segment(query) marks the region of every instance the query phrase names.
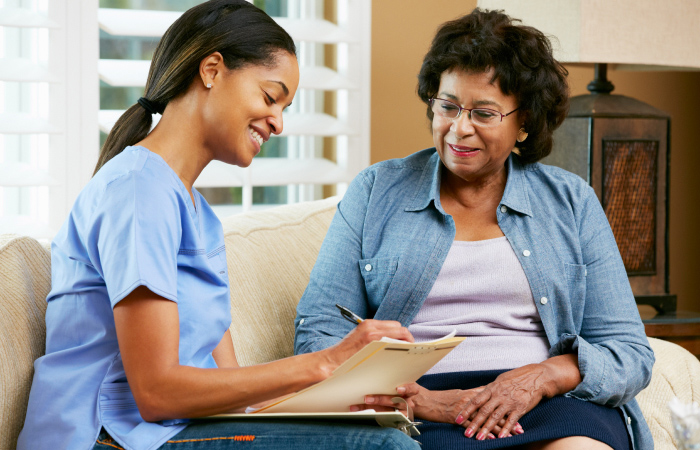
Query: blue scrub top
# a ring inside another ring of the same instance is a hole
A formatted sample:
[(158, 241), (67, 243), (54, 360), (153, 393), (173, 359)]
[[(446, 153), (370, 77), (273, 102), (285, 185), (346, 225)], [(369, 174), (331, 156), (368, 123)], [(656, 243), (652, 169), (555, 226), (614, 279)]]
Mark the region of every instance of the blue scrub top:
[(185, 427), (187, 420), (165, 423), (148, 423), (141, 418), (126, 378), (116, 336), (113, 307), (137, 287), (143, 286), (178, 305), (180, 327), (179, 364), (202, 368), (216, 368), (212, 353), (231, 323), (228, 279), (222, 225), (203, 197), (193, 189), (196, 208), (184, 184), (162, 158), (143, 147), (128, 147), (101, 168), (80, 194), (68, 218), (52, 243), (52, 289), (47, 298), (46, 325), (46, 354), (37, 360), (25, 424), (19, 438), (18, 449), (55, 448), (92, 450), (101, 426), (125, 449), (150, 449), (158, 447)]

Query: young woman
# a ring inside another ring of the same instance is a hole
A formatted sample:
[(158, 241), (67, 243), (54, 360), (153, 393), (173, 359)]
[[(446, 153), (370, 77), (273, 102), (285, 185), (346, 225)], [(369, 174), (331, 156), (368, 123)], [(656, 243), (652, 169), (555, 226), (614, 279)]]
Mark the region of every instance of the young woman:
[[(283, 129), (282, 112), (291, 102), (298, 85), (299, 72), (292, 38), (263, 12), (244, 0), (212, 0), (186, 11), (164, 35), (155, 52), (144, 96), (118, 119), (102, 150), (94, 176), (78, 197), (70, 215), (52, 243), (52, 290), (48, 297), (46, 355), (37, 360), (25, 424), (18, 443), (18, 449), (169, 449), (249, 447), (266, 449), (329, 448), (417, 448), (417, 444), (398, 430), (316, 423), (222, 422), (191, 422), (187, 419), (238, 410), (306, 387), (329, 376), (336, 367), (365, 344), (382, 336), (412, 340), (410, 333), (397, 322), (366, 321), (332, 349), (252, 367), (239, 368), (228, 329), (231, 321), (225, 249), (221, 224), (192, 183), (212, 159), (247, 167), (264, 142)], [(162, 113), (162, 120), (151, 133), (151, 113)]]

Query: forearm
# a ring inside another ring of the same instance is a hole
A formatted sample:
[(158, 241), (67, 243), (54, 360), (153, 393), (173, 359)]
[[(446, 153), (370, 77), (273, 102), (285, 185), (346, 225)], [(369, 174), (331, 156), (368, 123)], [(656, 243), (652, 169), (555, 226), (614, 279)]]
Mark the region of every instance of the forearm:
[(259, 365), (239, 368), (203, 369), (187, 366), (177, 365), (142, 378), (142, 385), (135, 384), (131, 386), (136, 398), (140, 413), (145, 420), (156, 421), (180, 418), (191, 418), (230, 412), (242, 409), (249, 405), (268, 400), (303, 389), (326, 378), (331, 370), (326, 365), (321, 354), (310, 354), (297, 356)]

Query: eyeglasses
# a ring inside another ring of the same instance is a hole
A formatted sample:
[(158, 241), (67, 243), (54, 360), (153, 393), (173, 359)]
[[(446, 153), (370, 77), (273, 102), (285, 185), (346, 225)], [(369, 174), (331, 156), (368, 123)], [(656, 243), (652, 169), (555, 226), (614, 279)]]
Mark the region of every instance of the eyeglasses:
[(448, 100), (437, 98), (432, 98), (429, 100), (433, 113), (439, 116), (451, 119), (456, 120), (460, 117), (463, 111), (467, 111), (469, 118), (475, 126), (488, 127), (494, 127), (500, 124), (504, 118), (517, 111), (519, 107), (512, 111), (506, 114), (490, 109), (484, 108), (464, 108)]

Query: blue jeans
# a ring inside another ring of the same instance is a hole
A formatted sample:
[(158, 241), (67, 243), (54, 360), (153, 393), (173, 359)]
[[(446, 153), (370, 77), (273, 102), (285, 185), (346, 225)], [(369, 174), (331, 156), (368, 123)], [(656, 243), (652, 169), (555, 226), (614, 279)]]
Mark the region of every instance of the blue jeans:
[[(303, 422), (291, 421), (279, 422), (250, 420), (252, 421), (217, 421), (195, 422), (161, 446), (158, 450), (200, 450), (248, 449), (263, 450), (303, 450), (322, 449), (345, 450), (417, 450), (421, 448), (418, 443), (397, 429), (380, 427), (375, 425), (352, 425), (333, 422)], [(103, 429), (93, 450), (113, 450), (122, 448)]]

